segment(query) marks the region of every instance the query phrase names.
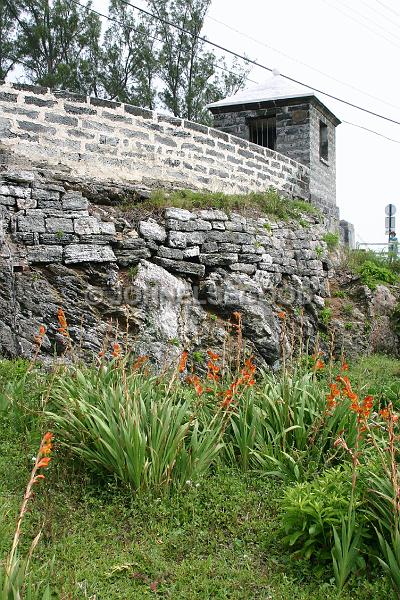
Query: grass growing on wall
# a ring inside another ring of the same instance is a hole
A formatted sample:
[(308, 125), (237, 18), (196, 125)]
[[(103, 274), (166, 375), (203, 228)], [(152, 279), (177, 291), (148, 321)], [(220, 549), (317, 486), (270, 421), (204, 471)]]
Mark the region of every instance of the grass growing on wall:
[(222, 193), (199, 192), (190, 190), (180, 190), (169, 192), (162, 190), (157, 190), (153, 192), (149, 200), (144, 202), (144, 207), (161, 209), (172, 206), (190, 210), (195, 209), (215, 208), (227, 211), (254, 211), (277, 219), (286, 221), (290, 219), (299, 220), (305, 215), (320, 216), (320, 211), (308, 202), (301, 200), (291, 200), (282, 196), (275, 190), (271, 188), (265, 192), (244, 194), (245, 195), (235, 194), (231, 195)]

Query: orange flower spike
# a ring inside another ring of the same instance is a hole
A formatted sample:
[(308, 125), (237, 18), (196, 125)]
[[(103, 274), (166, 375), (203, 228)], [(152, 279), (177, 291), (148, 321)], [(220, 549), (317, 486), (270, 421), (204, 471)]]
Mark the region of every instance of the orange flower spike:
[(385, 420), (388, 420), (390, 414), (388, 408), (384, 408), (379, 411), (380, 416)]
[(44, 435), (43, 440), (45, 442), (51, 442), (53, 440), (54, 436), (51, 432), (48, 432)]
[(210, 359), (215, 362), (216, 361), (220, 360), (220, 355), (210, 350), (208, 350), (207, 353)]
[(37, 466), (37, 468), (43, 468), (48, 466), (51, 460), (51, 458), (49, 457), (43, 457), (39, 462)]
[(183, 352), (180, 359), (179, 366), (179, 372), (182, 373), (185, 371), (188, 358), (188, 353), (187, 351), (183, 351)]
[(113, 348), (112, 356), (115, 358), (119, 358), (121, 355), (121, 347), (118, 343), (114, 343)]

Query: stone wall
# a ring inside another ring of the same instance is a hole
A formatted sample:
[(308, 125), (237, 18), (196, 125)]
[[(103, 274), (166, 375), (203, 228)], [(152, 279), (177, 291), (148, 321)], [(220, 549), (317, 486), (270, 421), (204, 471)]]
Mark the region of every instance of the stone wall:
[[(212, 108), (215, 127), (224, 132), (238, 136), (245, 140), (249, 140), (249, 121), (252, 119), (276, 115), (276, 151), (306, 166), (310, 171), (310, 183), (309, 188), (311, 201), (331, 220), (332, 224), (337, 224), (339, 213), (336, 204), (336, 159), (335, 126), (332, 120), (332, 116), (321, 103), (311, 97), (306, 99), (284, 100), (273, 102), (261, 102), (254, 106)], [(319, 124), (320, 120), (328, 126), (329, 160), (325, 161), (319, 157)]]
[[(191, 211), (170, 207), (158, 213), (145, 213), (139, 209), (134, 217), (120, 210), (118, 204), (106, 203), (103, 188), (101, 205), (89, 201), (75, 183), (54, 178), (40, 169), (22, 171), (3, 167), (0, 177), (0, 213), (2, 222), (0, 248), (0, 354), (31, 356), (35, 352), (34, 337), (42, 323), (48, 328), (42, 352), (50, 355), (66, 351), (57, 328), (57, 307), (62, 306), (67, 314), (71, 335), (86, 358), (100, 351), (105, 337), (119, 337), (124, 330), (124, 342), (160, 361), (175, 339), (174, 352), (188, 345), (194, 349), (221, 343), (223, 332), (209, 333), (209, 313), (226, 318), (235, 310), (242, 313), (245, 337), (261, 361), (272, 365), (279, 357), (281, 340), (278, 310), (286, 310), (299, 319), (295, 310), (303, 311), (301, 328), (311, 336), (317, 314), (329, 292), (328, 280), (330, 264), (323, 238), (326, 229), (315, 217), (305, 216), (303, 222), (279, 222), (264, 216), (236, 214), (213, 209)], [(92, 187), (92, 197), (96, 199), (96, 191)]]
[(99, 181), (139, 182), (159, 187), (171, 184), (180, 187), (232, 193), (246, 193), (252, 191), (262, 191), (272, 186), (286, 195), (310, 199), (310, 168), (285, 156), (229, 134), (188, 121), (174, 118), (125, 104), (61, 92), (52, 92), (46, 88), (6, 83), (0, 86), (0, 151), (27, 160), (31, 164), (51, 167), (62, 165), (76, 176), (92, 177)]

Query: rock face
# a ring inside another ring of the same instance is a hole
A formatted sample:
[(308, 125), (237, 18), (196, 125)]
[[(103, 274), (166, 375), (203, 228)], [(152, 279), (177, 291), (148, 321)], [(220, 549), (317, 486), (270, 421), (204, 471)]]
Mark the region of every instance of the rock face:
[(314, 217), (307, 217), (301, 222), (279, 222), (260, 216), (245, 216), (213, 209), (187, 210), (171, 207), (161, 213), (149, 214), (141, 213), (139, 218), (130, 218), (114, 204), (115, 190), (109, 193), (109, 206), (104, 185), (99, 192), (100, 205), (96, 204), (96, 183), (90, 182), (90, 202), (80, 189), (86, 189), (85, 185), (65, 177), (38, 171), (18, 171), (4, 168), (0, 175), (0, 262), (0, 354), (31, 357), (36, 351), (35, 336), (43, 323), (47, 328), (41, 351), (42, 356), (66, 353), (67, 340), (58, 332), (57, 309), (62, 306), (66, 315), (75, 352), (90, 359), (104, 349), (108, 350), (115, 341), (139, 355), (147, 354), (160, 365), (175, 360), (184, 348), (193, 351), (221, 347), (236, 331), (230, 322), (232, 313), (240, 313), (245, 342), (261, 363), (273, 366), (279, 359), (284, 341), (281, 312), (291, 318), (293, 332), (301, 326), (302, 334), (312, 337), (316, 331), (318, 313), (323, 307), (327, 295), (330, 264), (323, 240), (324, 225)]

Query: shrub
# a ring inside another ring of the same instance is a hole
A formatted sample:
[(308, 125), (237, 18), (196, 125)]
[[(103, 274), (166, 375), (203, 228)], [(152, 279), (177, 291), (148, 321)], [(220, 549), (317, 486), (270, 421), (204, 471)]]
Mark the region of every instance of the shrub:
[(398, 281), (398, 277), (388, 266), (376, 264), (376, 263), (368, 260), (362, 264), (359, 270), (361, 277), (362, 282), (366, 285), (372, 290), (376, 289), (377, 285), (383, 283), (394, 284)]

